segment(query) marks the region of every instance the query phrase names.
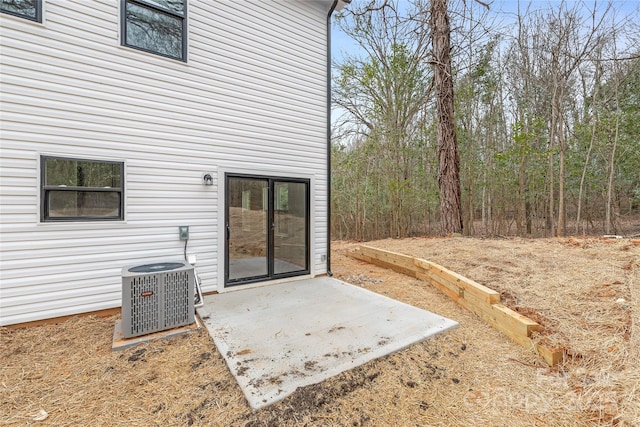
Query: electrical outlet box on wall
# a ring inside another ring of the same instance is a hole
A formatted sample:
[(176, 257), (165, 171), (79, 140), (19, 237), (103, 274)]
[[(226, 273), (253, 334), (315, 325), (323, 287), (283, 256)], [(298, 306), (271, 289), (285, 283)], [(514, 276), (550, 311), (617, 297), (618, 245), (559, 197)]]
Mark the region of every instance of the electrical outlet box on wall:
[(179, 236), (180, 240), (188, 240), (189, 238), (189, 226), (179, 226)]

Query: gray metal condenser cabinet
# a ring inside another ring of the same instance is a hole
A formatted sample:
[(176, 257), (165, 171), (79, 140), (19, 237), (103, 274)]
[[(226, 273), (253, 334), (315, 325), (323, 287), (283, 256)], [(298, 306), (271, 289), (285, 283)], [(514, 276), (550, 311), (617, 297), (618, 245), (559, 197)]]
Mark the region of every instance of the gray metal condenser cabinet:
[(194, 267), (183, 261), (173, 261), (123, 267), (122, 272), (122, 333), (125, 338), (130, 338), (194, 323)]

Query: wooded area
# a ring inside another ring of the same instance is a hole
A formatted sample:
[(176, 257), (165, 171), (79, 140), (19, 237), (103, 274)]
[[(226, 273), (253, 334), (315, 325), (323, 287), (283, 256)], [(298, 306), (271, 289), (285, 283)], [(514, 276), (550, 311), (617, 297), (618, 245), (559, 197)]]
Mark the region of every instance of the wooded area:
[[(455, 124), (459, 149), (464, 235), (560, 236), (570, 234), (636, 234), (640, 232), (640, 49), (639, 4), (621, 9), (617, 2), (566, 2), (522, 4), (512, 13), (501, 13), (475, 0), (448, 2), (451, 32), (451, 53), (454, 88)], [(441, 233), (436, 88), (430, 25), (430, 3), (422, 0), (378, 2), (352, 4), (337, 19), (337, 24), (360, 46), (357, 51), (345, 52), (341, 63), (334, 63), (333, 101), (334, 105), (332, 200), (332, 237), (361, 240)]]

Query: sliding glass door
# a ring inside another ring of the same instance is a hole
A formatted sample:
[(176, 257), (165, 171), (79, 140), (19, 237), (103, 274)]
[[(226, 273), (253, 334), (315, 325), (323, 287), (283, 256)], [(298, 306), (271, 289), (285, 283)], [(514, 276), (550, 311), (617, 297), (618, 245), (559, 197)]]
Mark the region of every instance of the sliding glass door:
[(225, 281), (226, 285), (234, 285), (305, 274), (309, 273), (309, 180), (226, 174), (226, 262)]
[(268, 277), (268, 195), (269, 183), (267, 179), (261, 179), (234, 177), (227, 177), (227, 209), (226, 218), (228, 260), (227, 265), (227, 282)]

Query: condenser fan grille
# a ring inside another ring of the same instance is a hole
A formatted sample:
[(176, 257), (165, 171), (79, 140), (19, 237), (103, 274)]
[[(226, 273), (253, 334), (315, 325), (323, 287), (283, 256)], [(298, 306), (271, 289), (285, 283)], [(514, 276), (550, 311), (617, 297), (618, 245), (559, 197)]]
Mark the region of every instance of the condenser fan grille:
[(158, 277), (154, 275), (148, 275), (133, 278), (129, 287), (130, 309), (131, 324), (130, 333), (133, 335), (138, 335), (146, 333), (146, 331), (156, 330), (160, 329), (159, 317), (160, 313), (159, 304), (160, 290), (158, 284)]
[[(184, 304), (190, 302), (192, 306), (194, 301), (193, 288), (193, 284), (189, 287), (182, 286), (184, 283), (189, 281), (189, 276), (188, 272), (182, 271), (180, 272), (172, 272), (165, 275), (164, 288), (164, 295), (165, 327), (172, 327), (185, 324), (187, 322), (193, 322), (193, 314), (190, 321), (189, 320), (189, 313), (188, 308)], [(192, 291), (189, 294), (189, 289)]]

